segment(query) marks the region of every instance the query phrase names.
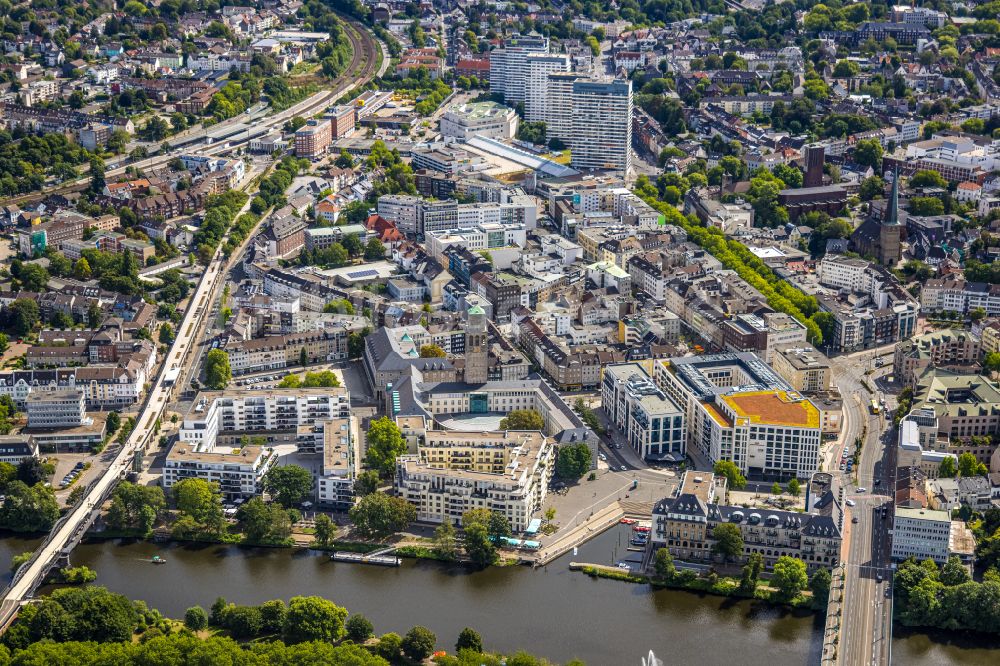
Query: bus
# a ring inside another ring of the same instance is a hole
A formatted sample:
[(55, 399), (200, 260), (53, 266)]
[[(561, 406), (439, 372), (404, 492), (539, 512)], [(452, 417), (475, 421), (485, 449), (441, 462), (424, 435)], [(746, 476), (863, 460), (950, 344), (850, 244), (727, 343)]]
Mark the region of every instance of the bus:
[(873, 398), (870, 402), (870, 412), (874, 415), (880, 414), (880, 406), (877, 400)]

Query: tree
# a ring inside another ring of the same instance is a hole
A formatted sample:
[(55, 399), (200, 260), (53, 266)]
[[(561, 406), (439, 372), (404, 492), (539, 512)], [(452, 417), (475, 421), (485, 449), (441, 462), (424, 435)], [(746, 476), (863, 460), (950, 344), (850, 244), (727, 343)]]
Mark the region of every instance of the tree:
[(19, 298), (8, 306), (8, 320), (15, 333), (21, 337), (28, 335), (40, 321), (40, 310), (38, 304), (33, 300), (25, 298)]
[(328, 515), (321, 513), (316, 516), (315, 521), (315, 539), (317, 544), (322, 547), (327, 547), (332, 543), (337, 531), (337, 527)]
[(286, 540), (291, 534), (291, 522), (289, 513), (276, 504), (266, 504), (259, 498), (255, 497), (241, 506), (236, 515), (240, 527), (248, 542), (261, 544), (280, 543)]
[(939, 579), (941, 583), (947, 586), (956, 586), (961, 585), (970, 581), (971, 577), (968, 570), (961, 562), (957, 556), (950, 556), (946, 562), (941, 568), (939, 575)]
[(365, 247), (363, 256), (366, 261), (377, 261), (385, 258), (385, 247), (378, 238), (373, 238), (368, 241)]
[(738, 467), (732, 461), (724, 460), (719, 460), (714, 467), (714, 473), (726, 477), (728, 487), (733, 490), (743, 489), (746, 485), (746, 478), (740, 472)]
[(782, 488), (778, 482), (774, 482), (771, 489), (771, 493), (774, 495), (781, 495), (783, 492)]
[(434, 530), (434, 553), (443, 560), (454, 560), (457, 556), (456, 533), (454, 526), (450, 520), (446, 520)]
[(100, 194), (103, 190), (106, 184), (105, 175), (105, 165), (102, 159), (94, 154), (89, 162), (90, 190), (95, 194)]
[(49, 476), (46, 472), (45, 466), (39, 458), (33, 456), (29, 456), (22, 459), (17, 468), (17, 479), (25, 484), (29, 486), (33, 486), (46, 480)]
[(208, 624), (208, 615), (202, 607), (198, 606), (194, 606), (187, 609), (184, 616), (184, 623), (187, 628), (193, 631), (201, 631), (207, 628)]
[(510, 411), (507, 416), (502, 419), (499, 425), (501, 430), (521, 430), (544, 431), (545, 425), (544, 419), (538, 411), (531, 409), (523, 409)]
[(854, 153), (854, 161), (863, 166), (868, 166), (877, 172), (880, 170), (883, 153), (882, 145), (878, 139), (874, 138), (870, 139), (861, 139), (855, 144)]
[(114, 492), (107, 516), (107, 522), (109, 526), (117, 530), (138, 530), (145, 534), (152, 530), (158, 517), (164, 512), (166, 505), (164, 493), (160, 486), (144, 486), (125, 481), (119, 484)]
[(956, 462), (954, 456), (948, 456), (943, 458), (939, 468), (939, 476), (942, 478), (954, 478), (958, 472)]
[(170, 345), (174, 339), (174, 331), (172, 326), (168, 323), (164, 322), (159, 329), (158, 339), (161, 344)]
[(974, 309), (970, 311), (969, 315), (971, 322), (976, 322), (980, 321), (986, 317), (988, 312), (983, 308), (979, 307)]
[(263, 481), (263, 489), (271, 495), (273, 499), (286, 508), (290, 507), (303, 501), (311, 492), (313, 488), (313, 477), (310, 471), (300, 466), (291, 464), (273, 467), (266, 474)]
[(489, 518), (487, 525), (488, 536), (493, 543), (498, 543), (501, 539), (511, 537), (512, 531), (509, 521), (506, 516), (498, 511), (489, 511)]
[(422, 626), (415, 626), (404, 636), (401, 645), (403, 653), (412, 660), (416, 662), (421, 662), (433, 653), (436, 643), (436, 635), (428, 629)]
[(798, 497), (801, 491), (800, 482), (795, 477), (789, 481), (788, 486), (788, 491), (790, 495), (794, 497)]
[(419, 353), (421, 358), (442, 358), (446, 357), (446, 353), (438, 344), (425, 344), (420, 347)]
[(396, 458), (406, 452), (406, 443), (396, 423), (388, 417), (382, 417), (371, 422), (367, 434), (367, 446), (366, 461), (368, 465), (379, 472), (382, 476), (387, 476), (394, 471)]
[(372, 537), (383, 538), (403, 530), (416, 519), (416, 508), (404, 499), (378, 492), (362, 497), (349, 511), (349, 517), (361, 533)]
[(676, 568), (671, 555), (667, 548), (659, 548), (656, 552), (654, 558), (654, 569), (658, 577), (668, 580), (672, 578), (676, 572)]
[(948, 187), (948, 182), (939, 172), (932, 170), (917, 170), (909, 180), (909, 186), (913, 188), (926, 188), (931, 187), (945, 189)]
[(909, 201), (908, 211), (911, 215), (920, 216), (935, 216), (944, 214), (944, 204), (942, 200), (936, 197), (912, 197)]
[(862, 201), (869, 201), (873, 199), (883, 197), (885, 192), (885, 182), (881, 177), (873, 175), (862, 181), (859, 192), (860, 197)]
[(381, 636), (376, 647), (376, 654), (386, 660), (392, 663), (396, 663), (399, 659), (401, 651), (402, 637), (392, 631)]
[(104, 319), (104, 311), (96, 301), (89, 303), (87, 314), (87, 323), (89, 327), (96, 328), (100, 326)]
[(986, 355), (983, 363), (984, 369), (991, 373), (1000, 372), (1000, 352), (993, 352)]
[(466, 626), (460, 633), (457, 639), (455, 647), (456, 653), (464, 650), (468, 650), (478, 653), (483, 653), (483, 644), (481, 636), (477, 631)]
[(9, 338), (6, 333), (0, 332), (0, 354), (6, 352), (9, 348)]
[(828, 604), (829, 594), (832, 580), (829, 570), (824, 567), (820, 567), (809, 580), (809, 588), (813, 596), (813, 606), (818, 610), (825, 610)]
[(119, 412), (113, 411), (108, 414), (106, 422), (106, 428), (109, 436), (117, 432), (121, 424)]
[(756, 589), (760, 573), (763, 567), (763, 556), (758, 552), (753, 552), (749, 555), (747, 563), (742, 569), (742, 574), (739, 586), (739, 590), (746, 595), (752, 595)]
[(225, 524), (220, 491), (217, 483), (211, 483), (202, 479), (194, 478), (187, 478), (175, 484), (174, 489), (175, 502), (178, 510), (189, 517), (193, 521), (196, 528), (214, 533), (220, 533), (223, 529)]
[(380, 479), (378, 474), (373, 470), (365, 470), (359, 474), (355, 481), (354, 487), (355, 495), (359, 497), (370, 494), (378, 490)]
[(845, 60), (839, 60), (836, 65), (833, 72), (833, 76), (839, 78), (848, 78), (856, 76), (859, 73), (860, 69), (859, 65), (851, 61)]
[(296, 643), (312, 641), (336, 642), (344, 636), (344, 622), (347, 616), (347, 610), (329, 601), (317, 596), (296, 596), (289, 601), (284, 630), (284, 640), (288, 643)]
[(345, 624), (346, 634), (347, 638), (359, 644), (365, 643), (374, 633), (374, 627), (371, 621), (363, 615), (359, 613), (355, 613), (348, 618)]
[(779, 595), (786, 599), (792, 599), (807, 587), (808, 581), (805, 563), (800, 559), (787, 556), (780, 556), (773, 567), (773, 574), (770, 582), (771, 586), (777, 588)]
[(562, 446), (557, 450), (556, 467), (556, 473), (560, 478), (576, 481), (592, 468), (592, 456), (590, 447), (584, 442)]
[(739, 557), (743, 553), (744, 543), (739, 527), (732, 523), (721, 523), (714, 528), (713, 533), (713, 538), (715, 542), (712, 547), (713, 552), (722, 555), (725, 561)]
[(985, 476), (989, 472), (985, 464), (978, 462), (974, 454), (967, 452), (961, 454), (958, 459), (958, 466), (959, 474), (963, 477)]
[(496, 548), (489, 536), (485, 525), (474, 523), (464, 527), (464, 546), (467, 554), (474, 564), (480, 567), (484, 567), (494, 563), (498, 556)]
[(302, 385), (302, 380), (297, 374), (289, 374), (283, 377), (277, 388), (300, 388)]
[(229, 383), (232, 377), (228, 353), (220, 349), (210, 349), (207, 355), (205, 365), (206, 386), (211, 389), (220, 390), (225, 388)]
[(17, 532), (48, 532), (59, 517), (59, 507), (53, 491), (41, 484), (30, 487), (21, 481), (12, 481), (6, 488), (4, 501), (0, 507), (0, 524), (6, 529)]
[(270, 600), (259, 606), (262, 623), (262, 631), (267, 633), (276, 634), (280, 634), (283, 630), (287, 618), (288, 608), (282, 600)]
[(346, 169), (350, 169), (354, 167), (354, 158), (344, 149), (342, 149), (335, 161), (335, 165), (339, 168)]
[(300, 349), (299, 358), (299, 365), (304, 366), (308, 365), (308, 355), (305, 347)]

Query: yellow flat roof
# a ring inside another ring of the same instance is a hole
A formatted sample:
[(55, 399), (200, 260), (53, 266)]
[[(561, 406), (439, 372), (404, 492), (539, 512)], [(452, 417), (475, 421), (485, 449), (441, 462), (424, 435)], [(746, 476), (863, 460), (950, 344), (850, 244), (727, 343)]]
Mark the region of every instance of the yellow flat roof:
[(752, 423), (793, 427), (818, 428), (820, 423), (820, 412), (809, 400), (791, 396), (785, 391), (758, 391), (721, 396), (722, 400), (740, 417), (748, 418)]
[(733, 423), (731, 419), (727, 415), (720, 411), (716, 405), (710, 402), (705, 402), (703, 405), (707, 411), (719, 425), (727, 428), (732, 427)]

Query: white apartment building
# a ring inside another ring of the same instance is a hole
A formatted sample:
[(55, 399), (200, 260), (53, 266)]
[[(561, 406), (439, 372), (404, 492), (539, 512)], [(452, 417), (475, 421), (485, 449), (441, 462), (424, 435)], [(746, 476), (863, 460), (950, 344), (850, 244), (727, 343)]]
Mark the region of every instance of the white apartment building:
[(546, 133), (549, 138), (558, 138), (567, 143), (573, 132), (573, 117), (571, 112), (573, 101), (573, 85), (576, 81), (585, 80), (586, 77), (578, 73), (565, 72), (548, 74), (544, 98), (545, 105), (543, 111), (544, 117), (539, 119), (546, 121)]
[(570, 68), (569, 56), (562, 54), (529, 54), (524, 61), (527, 71), (524, 103), (525, 119), (529, 121), (547, 121), (550, 115), (548, 98), (549, 88), (549, 74), (568, 72)]
[(682, 460), (686, 452), (686, 436), (684, 411), (658, 387), (638, 362), (605, 366), (601, 388), (602, 406), (609, 419), (642, 459), (667, 460)]
[(431, 256), (439, 260), (443, 259), (445, 250), (449, 247), (456, 246), (462, 247), (471, 251), (488, 250), (498, 248), (515, 246), (522, 249), (526, 244), (526, 231), (523, 225), (481, 224), (471, 228), (463, 228), (426, 232), (426, 246)]
[(260, 494), (263, 478), (278, 459), (272, 449), (258, 446), (232, 447), (204, 450), (197, 449), (190, 442), (178, 441), (172, 446), (164, 464), (162, 484), (167, 492), (177, 483), (189, 478), (197, 478), (218, 484), (221, 492), (227, 498), (250, 497)]
[(473, 509), (487, 509), (504, 514), (515, 532), (525, 531), (534, 512), (541, 510), (554, 469), (555, 454), (553, 442), (537, 431), (473, 432), (447, 431), (427, 431), (415, 454), (404, 455), (397, 458), (395, 488), (398, 495), (416, 507), (418, 520), (436, 523), (450, 522), (457, 525), (466, 511)]
[(631, 171), (632, 115), (632, 81), (615, 80), (610, 82), (577, 81), (573, 85), (573, 100), (572, 111), (573, 131), (569, 143), (571, 150), (571, 167), (578, 169), (595, 169), (619, 171), (625, 176)]
[(336, 507), (341, 510), (347, 510), (353, 505), (354, 493), (354, 482), (360, 471), (360, 458), (359, 441), (355, 428), (356, 422), (349, 418), (335, 418), (318, 423), (318, 436), (322, 441), (322, 473), (317, 479), (317, 503), (322, 506)]
[(892, 559), (903, 560), (914, 557), (919, 561), (930, 559), (942, 565), (948, 560), (951, 529), (951, 517), (947, 511), (928, 509), (897, 507), (894, 513), (892, 547)]
[(69, 389), (50, 392), (33, 392), (25, 398), (29, 428), (72, 428), (85, 424), (89, 420), (86, 414), (86, 399), (83, 391), (76, 389)]
[(490, 93), (503, 95), (506, 103), (513, 105), (525, 101), (525, 93), (528, 70), (525, 62), (530, 54), (547, 54), (549, 50), (549, 38), (538, 35), (515, 35), (504, 41), (503, 48), (490, 51)]
[(967, 282), (961, 279), (943, 278), (932, 278), (924, 283), (920, 298), (921, 309), (937, 312), (950, 311), (966, 314), (981, 307), (991, 317), (1000, 316), (1000, 285), (993, 285), (986, 283)]
[(185, 415), (179, 435), (179, 441), (189, 444), (199, 451), (213, 449), (220, 433), (246, 433), (276, 431), (292, 431), (320, 420), (350, 417), (349, 395), (345, 388), (312, 388), (308, 389), (273, 389), (257, 393), (241, 392), (203, 392), (197, 396), (189, 412)]
[(868, 270), (869, 262), (863, 259), (847, 257), (840, 255), (825, 255), (817, 266), (817, 276), (820, 284), (837, 289), (843, 289), (853, 292), (867, 293), (870, 289), (872, 276)]
[(415, 235), (418, 231), (418, 226), (421, 216), (421, 203), (422, 199), (418, 196), (408, 195), (384, 195), (379, 198), (377, 206), (378, 215), (385, 219), (394, 222), (400, 231), (408, 235)]

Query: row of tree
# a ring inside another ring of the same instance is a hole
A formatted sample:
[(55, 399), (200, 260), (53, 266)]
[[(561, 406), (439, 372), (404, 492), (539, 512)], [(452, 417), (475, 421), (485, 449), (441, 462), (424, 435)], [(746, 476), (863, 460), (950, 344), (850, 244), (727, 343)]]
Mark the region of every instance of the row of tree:
[[(318, 596), (295, 596), (286, 603), (276, 599), (257, 605), (236, 605), (218, 597), (208, 613), (200, 605), (186, 609), (181, 630), (158, 612), (99, 586), (59, 589), (38, 603), (26, 606), (0, 644), (0, 663), (16, 666), (64, 663), (111, 663), (127, 665), (154, 664), (250, 664), (282, 666), (293, 664), (330, 664), (360, 666), (424, 663), (438, 648), (438, 636), (424, 626), (415, 626), (403, 635), (390, 632), (376, 638), (373, 623), (361, 614), (349, 614), (346, 609)], [(522, 652), (506, 656), (483, 652), (483, 640), (478, 631), (467, 627), (460, 632), (454, 645), (455, 655), (435, 657), (435, 663), (445, 666), (544, 666), (550, 663)], [(208, 634), (209, 629), (227, 631), (231, 637)]]
[(636, 193), (652, 206), (663, 213), (669, 223), (677, 225), (686, 231), (690, 239), (705, 249), (718, 259), (728, 268), (735, 271), (741, 278), (765, 296), (770, 307), (790, 315), (805, 325), (811, 342), (820, 346), (824, 337), (823, 328), (829, 328), (832, 322), (832, 315), (819, 311), (815, 297), (807, 295), (787, 281), (779, 280), (770, 268), (738, 241), (728, 240), (720, 230), (705, 228), (694, 223), (683, 215), (675, 208), (659, 200), (657, 190), (645, 176), (640, 176), (635, 187)]
[(930, 559), (920, 563), (911, 558), (899, 566), (894, 577), (895, 609), (896, 618), (904, 625), (992, 633), (1000, 633), (1000, 574), (994, 567), (987, 570), (981, 583), (973, 581), (968, 570), (957, 557), (952, 556), (941, 568)]

